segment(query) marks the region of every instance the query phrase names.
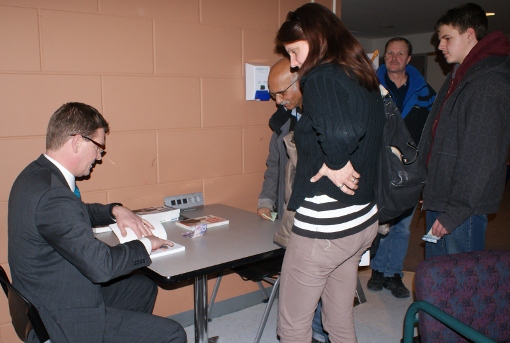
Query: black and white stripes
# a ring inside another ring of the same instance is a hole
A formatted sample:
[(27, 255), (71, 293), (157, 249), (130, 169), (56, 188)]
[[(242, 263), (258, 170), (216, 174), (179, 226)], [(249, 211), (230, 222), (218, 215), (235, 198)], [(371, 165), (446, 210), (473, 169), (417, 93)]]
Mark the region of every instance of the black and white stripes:
[(293, 232), (299, 235), (311, 238), (332, 239), (340, 238), (357, 233), (361, 231), (378, 220), (378, 211), (375, 202), (361, 205), (348, 205), (340, 202), (324, 194), (310, 198), (306, 198), (299, 208), (296, 212), (293, 229)]

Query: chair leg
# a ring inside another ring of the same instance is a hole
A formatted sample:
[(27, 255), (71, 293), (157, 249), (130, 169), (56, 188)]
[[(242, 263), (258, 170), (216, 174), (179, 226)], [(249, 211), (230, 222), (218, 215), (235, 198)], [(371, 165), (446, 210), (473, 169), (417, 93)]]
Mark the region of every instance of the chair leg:
[(358, 300), (359, 304), (366, 302), (366, 298), (361, 283), (359, 276), (358, 275), (357, 282), (356, 293), (356, 297)]
[(257, 281), (258, 286), (261, 291), (263, 294), (264, 298), (263, 302), (266, 303), (268, 301), (269, 297), (269, 294), (268, 296), (267, 292), (264, 287), (261, 281)]
[(256, 335), (254, 343), (259, 343), (268, 318), (270, 312), (274, 301), (278, 292), (279, 288), (280, 277), (278, 276), (274, 283), (273, 288), (268, 301), (264, 312), (263, 317)]
[(217, 277), (216, 281), (215, 286), (214, 286), (210, 301), (208, 308), (207, 317), (209, 323), (212, 319), (211, 316), (212, 310), (217, 292), (221, 282), (222, 276), (221, 274)]

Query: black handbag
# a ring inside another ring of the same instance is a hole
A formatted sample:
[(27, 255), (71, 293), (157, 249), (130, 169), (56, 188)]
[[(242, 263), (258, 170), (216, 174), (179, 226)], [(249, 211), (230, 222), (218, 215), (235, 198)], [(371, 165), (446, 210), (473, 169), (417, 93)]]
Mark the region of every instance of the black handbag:
[(383, 97), (386, 116), (386, 121), (383, 131), (382, 145), (380, 155), (378, 175), (375, 186), (375, 191), (376, 199), (379, 211), (379, 223), (385, 223), (397, 217), (410, 208), (414, 207), (418, 201), (426, 180), (427, 175), (426, 166), (418, 164), (418, 150), (408, 131), (402, 118), (400, 111), (395, 104), (390, 94), (385, 88), (381, 86), (381, 93)]

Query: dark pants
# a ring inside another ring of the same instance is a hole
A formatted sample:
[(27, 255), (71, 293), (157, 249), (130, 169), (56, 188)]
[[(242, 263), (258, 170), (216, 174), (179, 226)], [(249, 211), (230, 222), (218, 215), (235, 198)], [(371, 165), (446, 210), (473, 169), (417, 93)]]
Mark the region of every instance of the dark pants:
[(187, 341), (186, 334), (184, 330), (180, 324), (170, 319), (157, 316), (151, 314), (156, 300), (157, 290), (157, 286), (152, 280), (145, 276), (141, 275), (130, 275), (132, 276), (120, 278), (103, 286), (103, 295), (106, 307), (106, 323), (104, 339), (104, 343), (115, 342), (166, 343), (182, 343)]

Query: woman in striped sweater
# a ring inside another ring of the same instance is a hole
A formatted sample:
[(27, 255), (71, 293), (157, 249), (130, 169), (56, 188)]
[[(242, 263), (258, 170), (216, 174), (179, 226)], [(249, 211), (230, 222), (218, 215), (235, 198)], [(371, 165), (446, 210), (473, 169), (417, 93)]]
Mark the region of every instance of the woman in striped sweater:
[(298, 67), (303, 98), (303, 115), (295, 127), (294, 137), (298, 155), (296, 174), (289, 206), (296, 214), (283, 265), (281, 278), (278, 332), (282, 343), (311, 342), (311, 322), (318, 299), (322, 298), (322, 322), (331, 342), (356, 342), (352, 309), (357, 279), (357, 269), (361, 256), (370, 246), (377, 232), (378, 213), (374, 195), (374, 188), (385, 115), (376, 75), (361, 45), (344, 26), (335, 14), (325, 7), (316, 3), (309, 3), (288, 14), (275, 39), (277, 51), (286, 52), (290, 57), (292, 67)]

